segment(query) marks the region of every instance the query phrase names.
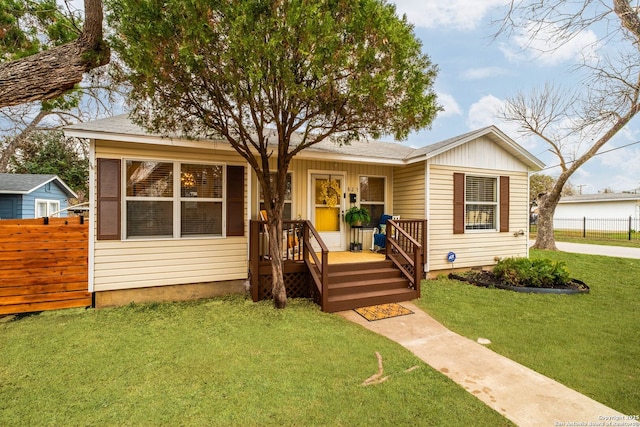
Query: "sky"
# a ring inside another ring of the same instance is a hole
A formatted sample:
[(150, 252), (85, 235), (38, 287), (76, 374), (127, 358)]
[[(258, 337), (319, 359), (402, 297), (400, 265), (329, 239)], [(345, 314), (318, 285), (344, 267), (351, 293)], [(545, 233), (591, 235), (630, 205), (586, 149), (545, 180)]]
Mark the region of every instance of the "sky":
[[(525, 34), (494, 37), (499, 28), (497, 22), (505, 15), (504, 0), (394, 0), (399, 15), (406, 14), (408, 21), (415, 25), (415, 35), (422, 40), (423, 50), (440, 69), (435, 84), (439, 104), (444, 108), (429, 129), (414, 133), (404, 143), (417, 148), (486, 126), (495, 125), (548, 166), (557, 166), (558, 160), (548, 150), (548, 146), (539, 138), (522, 136), (517, 126), (500, 120), (498, 112), (507, 98), (521, 92), (527, 94), (549, 82), (568, 88), (575, 86), (580, 78), (572, 71), (580, 54), (599, 55), (591, 48), (598, 37), (591, 31), (584, 32), (572, 39), (570, 43), (551, 54), (542, 54), (533, 47), (527, 46)], [(640, 143), (593, 157), (570, 178), (570, 183), (584, 194), (590, 194), (609, 189), (619, 192), (640, 189)], [(604, 151), (640, 141), (640, 117), (637, 117), (599, 151)], [(546, 169), (543, 173), (554, 176), (559, 175), (559, 167)], [(535, 42), (544, 46), (546, 41)]]
[[(592, 47), (598, 36), (591, 31), (586, 31), (573, 38), (570, 42), (552, 53), (542, 55), (536, 47), (548, 48), (548, 40), (537, 40), (531, 45), (527, 45), (527, 36), (522, 34), (494, 36), (498, 30), (498, 22), (504, 17), (506, 0), (387, 0), (395, 4), (399, 15), (404, 14), (413, 25), (416, 36), (422, 41), (423, 50), (440, 69), (435, 84), (438, 102), (444, 109), (437, 117), (430, 128), (411, 134), (405, 143), (416, 148), (490, 125), (495, 125), (548, 166), (542, 173), (554, 176), (559, 175), (558, 159), (549, 152), (548, 147), (540, 138), (521, 136), (517, 125), (501, 121), (498, 114), (506, 99), (520, 93), (528, 94), (548, 82), (569, 89), (578, 84), (579, 76), (571, 72), (581, 54), (597, 56)], [(640, 144), (619, 148), (640, 141), (640, 114), (600, 150), (610, 152), (595, 156), (573, 174), (569, 182), (585, 195), (608, 189), (618, 192), (640, 189)], [(82, 0), (72, 0), (71, 4), (82, 10)]]

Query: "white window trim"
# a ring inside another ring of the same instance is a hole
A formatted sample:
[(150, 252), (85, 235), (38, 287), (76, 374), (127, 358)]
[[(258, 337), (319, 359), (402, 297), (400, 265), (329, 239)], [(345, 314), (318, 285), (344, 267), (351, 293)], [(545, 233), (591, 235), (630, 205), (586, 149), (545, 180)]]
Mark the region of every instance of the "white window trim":
[[(362, 203), (360, 191), (360, 177), (375, 178), (382, 178), (384, 181), (384, 196), (385, 200), (381, 203), (376, 201), (375, 202), (371, 201), (365, 201), (364, 204), (375, 205), (379, 205), (383, 206), (383, 214), (387, 213), (387, 201), (389, 198), (387, 181), (387, 176), (383, 175), (363, 174), (358, 174), (357, 191), (357, 204), (360, 208)], [(375, 220), (375, 217), (370, 219)]]
[[(191, 240), (214, 239), (226, 238), (227, 192), (227, 163), (211, 162), (178, 161), (169, 159), (147, 158), (135, 158), (129, 157), (122, 160), (123, 167), (121, 169), (121, 192), (122, 196), (121, 211), (121, 235), (124, 241), (167, 240)], [(129, 237), (127, 234), (127, 201), (171, 201), (173, 204), (173, 236), (139, 236)], [(127, 196), (127, 185), (126, 166), (128, 161), (171, 163), (173, 166), (173, 197), (151, 197)], [(191, 200), (200, 202), (211, 201), (222, 203), (222, 231), (221, 235), (197, 235), (181, 236), (181, 201), (189, 201)], [(181, 166), (183, 164), (210, 166), (222, 166), (222, 199), (216, 198), (200, 198), (196, 200), (186, 197), (181, 196), (180, 186)]]
[[(291, 220), (296, 220), (297, 216), (296, 217), (294, 198), (295, 200), (295, 177), (293, 171), (287, 171), (287, 175), (291, 176), (291, 199), (285, 201), (285, 205), (290, 202), (291, 206)], [(262, 188), (258, 180), (257, 187), (257, 206), (260, 207), (260, 205), (264, 203), (262, 196)], [(272, 175), (277, 172), (271, 172)]]
[[(500, 177), (495, 175), (473, 174), (469, 173), (464, 175), (464, 233), (491, 233), (498, 232), (500, 228)], [(496, 184), (495, 189), (496, 192), (495, 197), (495, 202), (467, 202), (467, 177), (490, 178), (494, 179)], [(467, 228), (467, 204), (480, 205), (495, 206), (495, 227), (488, 229), (471, 229)]]
[[(43, 216), (38, 216), (38, 204), (46, 204), (46, 217), (50, 217), (52, 212), (58, 212), (53, 217), (60, 217), (59, 211), (60, 209), (60, 201), (52, 199), (35, 199), (34, 204), (34, 218), (40, 218)], [(54, 209), (50, 209), (52, 204), (56, 206)]]

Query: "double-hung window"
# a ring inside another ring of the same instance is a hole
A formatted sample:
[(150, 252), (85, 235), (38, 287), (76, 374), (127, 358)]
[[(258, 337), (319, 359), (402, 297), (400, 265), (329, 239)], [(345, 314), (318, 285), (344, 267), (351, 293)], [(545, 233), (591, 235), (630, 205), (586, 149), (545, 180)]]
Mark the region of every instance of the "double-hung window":
[[(284, 208), (282, 218), (284, 220), (293, 220), (292, 205), (292, 173), (288, 172), (286, 178), (286, 184), (284, 202)], [(260, 210), (265, 210), (266, 208), (264, 197), (261, 186), (260, 187)], [(275, 186), (276, 172), (271, 173), (271, 183), (272, 191), (275, 191)]]
[(497, 186), (497, 178), (493, 177), (487, 177), (471, 176), (467, 175), (465, 178), (465, 230), (497, 230), (498, 203)]
[(362, 225), (368, 228), (377, 227), (381, 216), (384, 214), (385, 206), (385, 177), (360, 176), (359, 181), (359, 185), (360, 207), (368, 210), (371, 218), (370, 222), (366, 224)]
[[(35, 199), (35, 218), (49, 217), (52, 213), (60, 211), (60, 202), (56, 200), (51, 200)], [(54, 216), (58, 217), (60, 215), (56, 213)]]
[(475, 231), (487, 231), (510, 232), (510, 176), (493, 177), (487, 176), (467, 175), (463, 173), (453, 173), (453, 234), (462, 234)]
[(126, 238), (144, 238), (149, 237), (164, 238), (198, 236), (221, 236), (223, 228), (223, 212), (224, 166), (183, 163), (163, 161), (126, 160), (125, 179), (126, 183), (125, 198)]

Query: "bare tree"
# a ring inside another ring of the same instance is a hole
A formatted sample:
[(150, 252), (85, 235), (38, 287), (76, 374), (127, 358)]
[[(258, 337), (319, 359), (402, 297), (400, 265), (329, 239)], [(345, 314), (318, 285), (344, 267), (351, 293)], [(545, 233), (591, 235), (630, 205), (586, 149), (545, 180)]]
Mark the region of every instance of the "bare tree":
[(568, 2), (561, 0), (513, 0), (501, 31), (526, 31), (530, 41), (538, 40), (542, 37), (551, 42), (551, 50), (559, 48), (581, 32), (597, 26), (604, 27), (606, 32), (600, 36), (599, 42), (614, 42), (619, 48), (615, 56), (601, 54), (597, 60), (586, 56), (573, 72), (583, 72), (583, 78), (573, 92), (568, 93), (549, 84), (528, 96), (521, 93), (509, 98), (502, 114), (503, 119), (519, 124), (523, 133), (538, 136), (549, 145), (551, 151), (559, 160), (560, 173), (551, 189), (539, 198), (538, 234), (534, 248), (556, 250), (553, 229), (553, 216), (564, 186), (571, 176), (633, 119), (640, 110), (640, 19), (637, 8), (630, 1), (612, 0), (611, 4), (601, 0), (586, 0), (582, 2)]
[[(10, 107), (0, 108), (0, 173), (8, 172), (8, 168), (11, 158), (16, 155), (34, 133), (53, 130), (68, 125), (113, 115), (115, 110), (124, 102), (125, 94), (125, 89), (114, 84), (111, 79), (109, 71), (111, 65), (90, 72), (77, 88), (52, 101), (42, 102), (38, 101)], [(82, 144), (79, 148), (83, 150), (86, 158), (88, 156), (87, 147)]]
[(13, 106), (39, 100), (53, 99), (60, 96), (80, 83), (85, 73), (109, 62), (110, 57), (109, 48), (103, 40), (102, 22), (103, 18), (102, 0), (84, 0), (84, 23), (82, 31), (76, 40), (16, 60), (0, 63), (0, 107)]

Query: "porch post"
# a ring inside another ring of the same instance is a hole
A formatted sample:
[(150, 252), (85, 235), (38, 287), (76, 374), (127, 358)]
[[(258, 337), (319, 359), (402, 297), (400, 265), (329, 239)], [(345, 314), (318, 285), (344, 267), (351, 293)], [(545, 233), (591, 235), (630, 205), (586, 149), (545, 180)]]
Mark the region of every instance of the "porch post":
[(253, 302), (258, 302), (259, 298), (259, 281), (260, 239), (259, 232), (260, 224), (258, 221), (250, 220), (250, 224), (249, 243), (250, 247), (249, 254), (249, 270), (251, 287), (251, 291)]

